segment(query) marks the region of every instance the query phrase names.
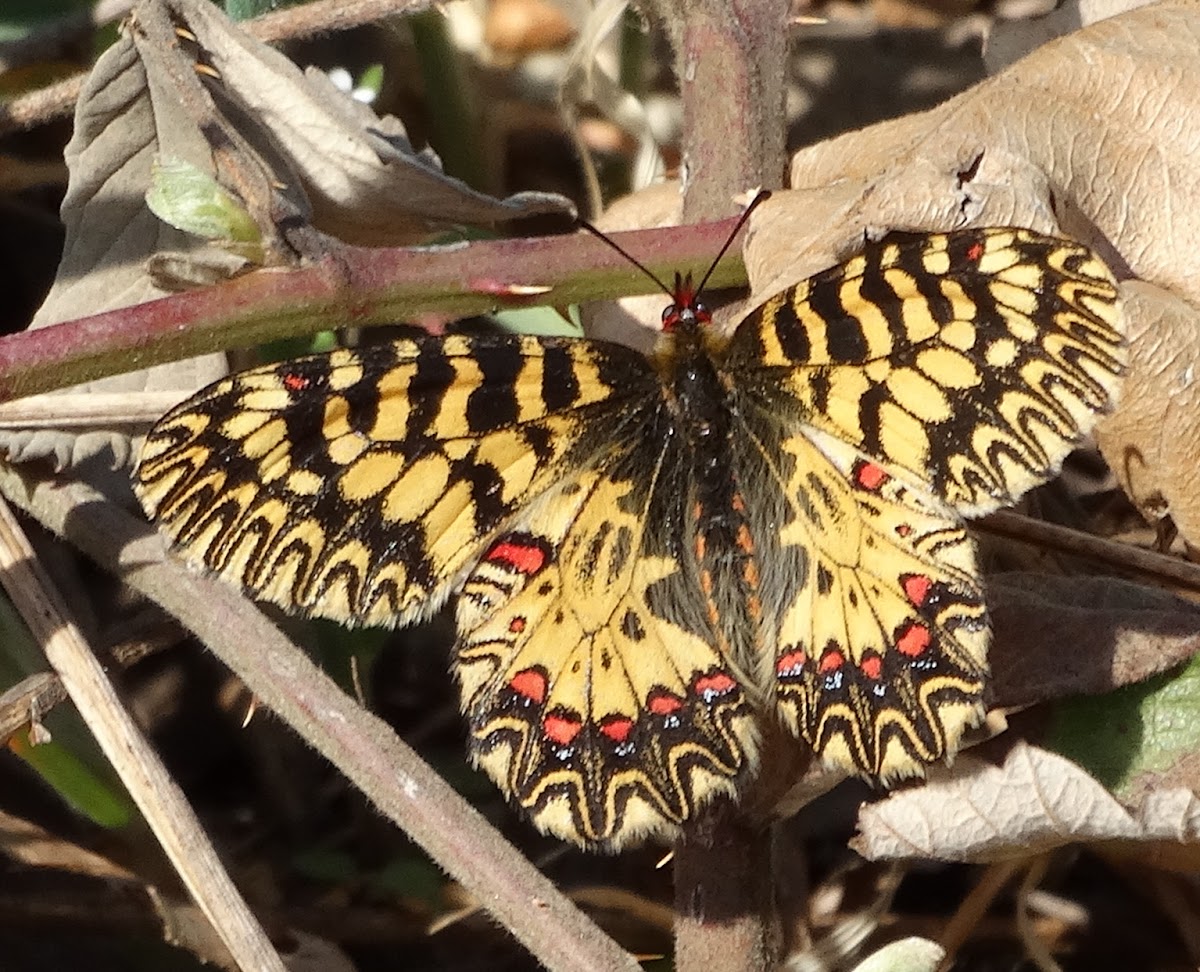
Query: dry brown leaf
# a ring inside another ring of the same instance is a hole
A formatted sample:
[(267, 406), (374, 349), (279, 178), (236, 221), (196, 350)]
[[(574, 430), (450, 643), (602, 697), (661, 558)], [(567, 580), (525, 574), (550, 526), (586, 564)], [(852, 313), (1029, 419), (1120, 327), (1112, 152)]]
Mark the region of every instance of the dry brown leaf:
[[(292, 264), (324, 245), (314, 229), (351, 243), (400, 245), (425, 239), (432, 224), (493, 222), (543, 212), (571, 211), (570, 202), (553, 194), (527, 193), (497, 200), (442, 174), (436, 155), (414, 152), (396, 118), (379, 116), (337, 89), (320, 71), (302, 72), (284, 56), (245, 34), (205, 0), (151, 0), (138, 4), (130, 28), (98, 61), (87, 79), (76, 110), (75, 131), (66, 155), (71, 176), (61, 212), (67, 228), (65, 252), (54, 286), (31, 326), (38, 327), (166, 295), (162, 268), (172, 266), (171, 281), (225, 277), (244, 268), (247, 260), (167, 225), (151, 212), (145, 201), (155, 160), (184, 162), (232, 191), (258, 226), (267, 264)], [(128, 463), (131, 441), (121, 429), (75, 434), (51, 429), (0, 434), (0, 445), (14, 462), (51, 457), (59, 468), (89, 462), (116, 469)], [(104, 392), (193, 390), (223, 374), (224, 356), (213, 355), (93, 382), (70, 390)], [(187, 29), (178, 35), (172, 16)]]
[[(146, 260), (156, 252), (195, 252), (205, 244), (158, 220), (145, 205), (144, 194), (150, 184), (152, 160), (160, 150), (191, 162), (208, 158), (207, 145), (157, 80), (152, 82), (131, 38), (125, 36), (103, 53), (85, 82), (76, 110), (73, 136), (65, 151), (70, 177), (61, 212), (66, 229), (64, 254), (52, 289), (30, 326), (37, 328), (103, 310), (140, 303), (166, 294), (145, 272)], [(99, 469), (124, 467), (130, 459), (130, 436), (121, 430), (74, 433), (48, 429), (0, 432), (0, 446), (14, 462), (50, 458), (59, 469), (93, 462)], [(73, 393), (159, 391), (198, 386), (219, 377), (225, 370), (223, 355), (208, 356), (88, 383), (69, 390)]]
[(964, 755), (951, 770), (938, 769), (924, 787), (902, 791), (860, 809), (859, 832), (850, 845), (867, 859), (929, 858), (962, 861), (979, 861), (1032, 856), (1072, 842), (1134, 842), (1144, 852), (1143, 843), (1192, 843), (1200, 839), (1200, 804), (1191, 792), (1176, 790), (1154, 794), (1136, 810), (1128, 809), (1076, 764), (1056, 754), (1019, 742), (1013, 747), (1001, 768)]
[(545, 0), (492, 0), (487, 11), (484, 30), (484, 41), (495, 53), (503, 58), (515, 60), (535, 52), (561, 48), (570, 42), (576, 34), (575, 24), (560, 7)]
[(1104, 577), (1066, 577), (1036, 574), (1003, 574), (987, 578), (987, 600), (995, 637), (989, 659), (992, 667), (991, 689), (993, 705), (1019, 707), (1079, 694), (1101, 694), (1170, 669), (1200, 651), (1200, 607), (1165, 591)]
[(1184, 538), (1193, 546), (1200, 546), (1200, 491), (1196, 487), (1196, 470), (1200, 457), (1200, 387), (1195, 379), (1200, 359), (1200, 317), (1193, 306), (1154, 285), (1133, 281), (1124, 286), (1124, 309), (1130, 342), (1130, 362), (1124, 386), (1122, 408), (1101, 426), (1097, 441), (1124, 489), (1151, 523), (1169, 515)]
[(1044, 11), (1025, 13), (1007, 20), (1003, 14), (991, 24), (986, 37), (983, 57), (989, 74), (995, 74), (1044, 44), (1088, 25), (1148, 4), (1149, 0), (1068, 0), (1057, 7), (1051, 2)]
[(287, 58), (238, 29), (215, 6), (202, 0), (169, 0), (169, 5), (188, 21), (208, 62), (221, 74), (223, 94), (256, 126), (256, 134), (266, 140), (304, 188), (316, 227), (348, 243), (374, 246), (411, 244), (427, 237), (432, 225), (492, 223), (540, 213), (573, 211), (570, 202), (557, 194), (530, 192), (499, 199), (478, 192), (441, 172), (439, 159), (429, 150), (415, 153), (399, 120), (391, 116), (379, 117), (368, 106), (339, 91), (323, 73), (313, 68), (303, 72)]
[(792, 193), (781, 193), (755, 215), (746, 261), (756, 293), (765, 296), (834, 262), (861, 245), (862, 239), (888, 229), (941, 230), (967, 225), (1020, 225), (1047, 232), (1061, 232), (1093, 245), (1116, 265), (1200, 305), (1200, 215), (1192, 204), (1200, 190), (1200, 7), (1195, 0), (1169, 0), (1091, 25), (1045, 45), (1000, 74), (933, 109), (849, 133), (798, 152), (791, 163)]

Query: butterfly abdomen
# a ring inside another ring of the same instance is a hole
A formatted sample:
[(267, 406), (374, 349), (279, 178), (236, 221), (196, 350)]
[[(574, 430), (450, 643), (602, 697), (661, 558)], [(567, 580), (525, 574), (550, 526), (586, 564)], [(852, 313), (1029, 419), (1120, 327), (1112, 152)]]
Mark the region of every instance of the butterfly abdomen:
[(668, 402), (681, 438), (685, 443), (688, 493), (681, 519), (686, 536), (681, 544), (694, 558), (697, 596), (710, 641), (723, 655), (748, 672), (753, 669), (752, 659), (761, 645), (762, 604), (759, 593), (760, 555), (747, 505), (755, 499), (746, 495), (743, 471), (734, 439), (739, 429), (728, 380), (700, 342), (685, 337), (669, 375)]

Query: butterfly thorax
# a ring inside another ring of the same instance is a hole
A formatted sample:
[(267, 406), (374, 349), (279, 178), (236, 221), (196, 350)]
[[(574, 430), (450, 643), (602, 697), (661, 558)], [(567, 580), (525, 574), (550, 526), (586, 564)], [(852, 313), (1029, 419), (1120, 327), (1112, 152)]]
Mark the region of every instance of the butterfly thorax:
[(693, 553), (699, 594), (714, 642), (732, 663), (750, 659), (760, 641), (761, 610), (758, 594), (759, 569), (741, 470), (734, 458), (738, 451), (733, 443), (740, 427), (735, 414), (732, 376), (719, 365), (725, 342), (711, 327), (704, 309), (689, 307), (671, 308), (673, 326), (656, 347), (655, 361), (678, 434), (687, 455), (688, 486), (686, 528), (690, 532), (679, 545)]

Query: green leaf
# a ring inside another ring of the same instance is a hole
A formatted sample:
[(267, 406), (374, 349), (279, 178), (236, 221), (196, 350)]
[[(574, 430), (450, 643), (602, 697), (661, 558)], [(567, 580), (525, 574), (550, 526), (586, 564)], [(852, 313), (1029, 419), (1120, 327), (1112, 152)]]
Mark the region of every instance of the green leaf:
[(441, 871), (427, 858), (415, 854), (408, 856), (393, 857), (370, 879), (369, 886), (373, 892), (388, 900), (397, 897), (416, 898), (434, 905), (441, 903), (446, 880)]
[(352, 856), (344, 851), (325, 848), (313, 848), (294, 854), (291, 859), (292, 868), (299, 874), (312, 881), (329, 884), (344, 884), (358, 879), (361, 875), (360, 869)]
[(548, 336), (582, 337), (582, 330), (574, 313), (571, 320), (567, 320), (554, 308), (545, 306), (497, 311), (491, 315), (502, 329), (513, 333), (529, 335)]
[(92, 5), (88, 0), (4, 0), (0, 10), (0, 43), (22, 39), (32, 32), (56, 20), (75, 12), (88, 10)]
[[(33, 745), (24, 734), (9, 741), (9, 748), (32, 767), (73, 809), (101, 826), (115, 828), (128, 824), (136, 816), (136, 809), (78, 713), (67, 704), (45, 715), (43, 726), (50, 734), (52, 741)], [(0, 590), (0, 691), (18, 683), (30, 674), (47, 671), (47, 663), (43, 653), (7, 596)]]
[(188, 162), (176, 159), (156, 160), (152, 168), (152, 184), (146, 195), (147, 205), (155, 215), (171, 226), (202, 238), (222, 242), (229, 250), (260, 264), (263, 260), (261, 231), (240, 201), (217, 182), (211, 175)]
[[(31, 744), (25, 732), (10, 741), (9, 748), (35, 770), (60, 796), (74, 810), (100, 826), (113, 829), (127, 826), (137, 813), (125, 792), (114, 787), (101, 776), (92, 772), (85, 762), (54, 740), (36, 745)], [(47, 719), (47, 726), (54, 737), (54, 719)]]
[(1200, 750), (1200, 657), (1196, 657), (1176, 672), (1164, 674), (1101, 696), (1068, 699), (1056, 704), (1046, 746), (1076, 762), (1120, 798), (1140, 789), (1136, 782), (1145, 774), (1164, 774), (1179, 762)]
[(381, 93), (384, 77), (384, 66), (379, 63), (374, 63), (365, 68), (357, 82), (356, 89), (363, 89), (371, 91), (377, 96)]

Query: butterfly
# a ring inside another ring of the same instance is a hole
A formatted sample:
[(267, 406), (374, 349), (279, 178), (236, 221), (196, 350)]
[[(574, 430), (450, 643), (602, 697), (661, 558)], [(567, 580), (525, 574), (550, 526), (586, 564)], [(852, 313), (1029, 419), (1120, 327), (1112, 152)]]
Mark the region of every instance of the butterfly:
[(982, 715), (990, 635), (979, 563), (964, 519), (994, 511), (1055, 474), (1066, 454), (1112, 404), (1124, 361), (1114, 278), (1099, 257), (1080, 244), (1015, 227), (891, 237), (765, 301), (728, 333), (715, 329), (687, 280), (679, 281), (652, 354), (601, 341), (497, 334), (425, 337), (291, 360), (230, 375), (166, 414), (147, 436), (134, 482), (143, 506), (187, 558), (288, 611), (363, 625), (407, 625), (427, 617), (457, 594), (454, 665), (474, 759), (539, 829), (585, 847), (615, 850), (649, 839), (675, 840), (714, 801), (737, 798), (761, 769), (760, 740), (771, 721), (806, 743), (828, 764), (887, 785), (949, 758)]

